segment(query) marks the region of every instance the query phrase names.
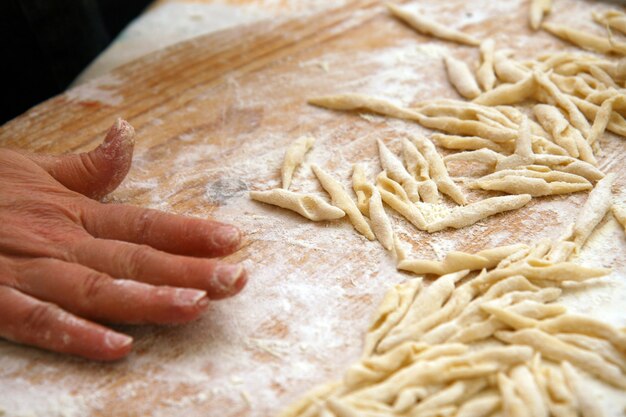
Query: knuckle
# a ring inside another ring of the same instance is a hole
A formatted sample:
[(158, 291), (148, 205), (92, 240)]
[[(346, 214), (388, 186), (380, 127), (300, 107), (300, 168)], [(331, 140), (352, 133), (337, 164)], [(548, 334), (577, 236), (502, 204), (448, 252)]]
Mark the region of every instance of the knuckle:
[(140, 245), (133, 248), (129, 252), (127, 259), (127, 266), (126, 270), (130, 272), (131, 277), (136, 277), (141, 276), (146, 266), (150, 261), (153, 250), (152, 248), (146, 245)]
[(82, 280), (82, 284), (83, 300), (91, 300), (98, 297), (108, 282), (108, 277), (101, 273), (95, 271), (91, 271), (84, 276)]
[(22, 329), (25, 334), (37, 334), (51, 327), (51, 324), (59, 314), (60, 308), (51, 303), (41, 302), (31, 308), (24, 318), (23, 327)]
[(146, 211), (141, 213), (136, 223), (137, 234), (139, 237), (140, 241), (147, 241), (152, 233), (153, 226), (157, 220), (158, 214), (152, 211)]

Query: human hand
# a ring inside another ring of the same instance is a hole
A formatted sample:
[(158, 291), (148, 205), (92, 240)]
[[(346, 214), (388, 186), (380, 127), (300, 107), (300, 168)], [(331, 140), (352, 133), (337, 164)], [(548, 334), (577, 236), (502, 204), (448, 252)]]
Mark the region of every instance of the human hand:
[(224, 256), (237, 250), (241, 244), (241, 234), (235, 227), (212, 221), (190, 218), (122, 204), (103, 204), (95, 200), (115, 190), (130, 169), (134, 144), (134, 129), (120, 118), (107, 134), (103, 143), (92, 152), (57, 157), (22, 153), (0, 148), (0, 337), (50, 350), (101, 360), (114, 360), (126, 356), (132, 348), (132, 338), (89, 320), (116, 323), (183, 323), (197, 318), (212, 299), (228, 297), (240, 292), (248, 277), (243, 267), (204, 257)]

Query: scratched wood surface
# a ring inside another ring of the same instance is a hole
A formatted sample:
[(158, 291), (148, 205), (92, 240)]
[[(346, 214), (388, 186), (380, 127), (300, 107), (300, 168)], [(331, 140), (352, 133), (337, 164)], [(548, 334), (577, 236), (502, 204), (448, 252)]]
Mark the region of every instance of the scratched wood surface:
[[(341, 377), (348, 364), (358, 358), (367, 321), (388, 287), (409, 277), (395, 272), (393, 258), (377, 244), (359, 237), (345, 220), (314, 224), (291, 213), (248, 201), (245, 191), (279, 186), (279, 168), (286, 144), (302, 134), (313, 134), (318, 140), (306, 163), (320, 163), (349, 186), (350, 164), (364, 160), (372, 174), (378, 167), (375, 139), (382, 138), (396, 151), (403, 132), (430, 133), (413, 123), (316, 109), (305, 104), (307, 96), (349, 91), (380, 95), (408, 104), (435, 97), (457, 97), (446, 81), (440, 55), (447, 51), (476, 64), (477, 50), (423, 37), (388, 16), (381, 1), (351, 1), (331, 11), (286, 21), (269, 21), (203, 37), (166, 49), (127, 65), (106, 76), (47, 101), (0, 128), (0, 145), (50, 153), (77, 152), (94, 148), (117, 116), (127, 119), (138, 131), (134, 166), (122, 186), (105, 200), (110, 203), (125, 202), (193, 216), (210, 217), (239, 224), (247, 236), (247, 245), (230, 259), (246, 262), (252, 278), (242, 295), (214, 304), (201, 320), (183, 327), (121, 327), (135, 338), (135, 350), (129, 358), (114, 364), (93, 363), (0, 341), (0, 415), (97, 416), (263, 416), (272, 415), (315, 385)], [(537, 199), (521, 210), (496, 216), (469, 228), (430, 235), (418, 231), (393, 214), (394, 229), (410, 247), (414, 256), (433, 258), (453, 249), (473, 251), (496, 245), (557, 237), (574, 217), (587, 195), (583, 194)], [(494, 37), (498, 45), (512, 47), (522, 58), (567, 47), (544, 33), (531, 33), (526, 26), (526, 1), (432, 2), (421, 2), (430, 15), (482, 38)], [(583, 259), (616, 270), (610, 280), (568, 300), (574, 307), (626, 327), (623, 311), (626, 239), (609, 218)], [(624, 201), (626, 140), (606, 134), (600, 166), (619, 175), (614, 193)], [(557, 0), (554, 21), (581, 22), (580, 27), (590, 27), (588, 12), (608, 6), (587, 1)], [(306, 164), (296, 174), (293, 189), (322, 193)], [(469, 193), (471, 201), (487, 194)]]

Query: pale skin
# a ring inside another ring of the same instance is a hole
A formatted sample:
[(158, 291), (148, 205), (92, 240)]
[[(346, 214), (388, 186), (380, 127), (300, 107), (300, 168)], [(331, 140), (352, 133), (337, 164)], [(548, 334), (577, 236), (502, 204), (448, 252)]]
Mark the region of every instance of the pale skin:
[(121, 204), (102, 204), (98, 200), (115, 189), (121, 182), (130, 168), (134, 143), (134, 131), (126, 121), (118, 120), (109, 131), (103, 143), (93, 151), (79, 155), (47, 156), (0, 148), (0, 296), (0, 337), (14, 342), (97, 360), (118, 360), (132, 351), (132, 338), (98, 323), (151, 324), (169, 324), (190, 322), (200, 316), (212, 300), (233, 296), (241, 290), (247, 281), (247, 275), (242, 266), (211, 258), (228, 255), (241, 248), (242, 236), (236, 227), (214, 221), (192, 218)]

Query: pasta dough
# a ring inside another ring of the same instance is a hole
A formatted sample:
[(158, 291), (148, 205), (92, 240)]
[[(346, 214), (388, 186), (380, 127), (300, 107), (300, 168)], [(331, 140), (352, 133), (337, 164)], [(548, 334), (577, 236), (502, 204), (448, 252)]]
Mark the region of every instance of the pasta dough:
[(612, 209), (613, 214), (618, 221), (623, 226), (625, 233), (626, 231), (626, 209), (625, 205), (613, 204)]
[(353, 169), (353, 187), (357, 196), (358, 206), (362, 213), (370, 218), (371, 223), (371, 227), (377, 240), (382, 244), (385, 249), (392, 250), (394, 246), (393, 232), (391, 223), (384, 209), (381, 197), (377, 188), (366, 180), (363, 166), (360, 164), (356, 164)]
[(438, 38), (472, 46), (476, 46), (480, 44), (480, 41), (472, 36), (456, 30), (447, 27), (423, 16), (418, 13), (412, 13), (403, 8), (402, 8), (390, 3), (387, 6), (391, 14), (405, 22), (414, 29), (419, 32), (426, 35), (431, 35)]
[(470, 99), (477, 97), (481, 92), (475, 79), (467, 65), (463, 62), (451, 56), (448, 55), (444, 57), (444, 61), (448, 76), (450, 82), (461, 96)]
[(282, 179), (282, 184), (284, 189), (289, 189), (294, 171), (304, 160), (304, 156), (313, 145), (315, 140), (313, 137), (305, 136), (298, 139), (291, 144), (286, 151), (283, 164), (281, 169)]
[(492, 90), (496, 82), (496, 77), (494, 69), (494, 63), (495, 41), (492, 39), (487, 39), (481, 43), (480, 48), (481, 59), (482, 61), (476, 73), (476, 78), (481, 87), (486, 91)]
[(598, 224), (610, 209), (612, 202), (611, 188), (615, 179), (615, 174), (609, 174), (597, 183), (579, 214), (577, 218), (571, 235), (567, 240), (573, 241), (579, 249), (584, 243)]
[(533, 30), (538, 30), (545, 15), (551, 12), (552, 4), (552, 0), (531, 0), (530, 4), (529, 21), (530, 25)]
[(495, 214), (519, 208), (525, 205), (531, 200), (531, 196), (527, 194), (520, 194), (522, 195), (497, 197), (488, 198), (468, 205), (463, 207), (457, 207), (444, 219), (434, 222), (428, 225), (427, 230), (431, 233), (442, 230), (446, 228), (460, 228), (468, 226), (478, 221)]
[(294, 211), (306, 218), (314, 221), (333, 220), (341, 218), (346, 215), (344, 211), (327, 203), (319, 197), (309, 194), (297, 193), (281, 189), (274, 189), (267, 191), (251, 191), (249, 194), (252, 199), (258, 201)]
[(369, 240), (374, 240), (375, 237), (369, 225), (354, 202), (350, 197), (342, 185), (331, 176), (316, 165), (312, 165), (313, 171), (322, 186), (328, 193), (331, 197), (333, 203), (347, 214), (355, 229)]
[(570, 28), (564, 25), (546, 22), (542, 24), (542, 28), (554, 35), (564, 40), (572, 43), (584, 49), (605, 54), (615, 54), (626, 55), (626, 43), (620, 42), (579, 30)]

